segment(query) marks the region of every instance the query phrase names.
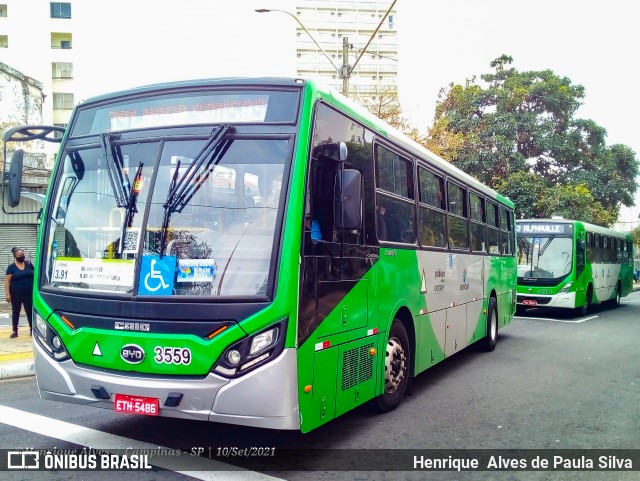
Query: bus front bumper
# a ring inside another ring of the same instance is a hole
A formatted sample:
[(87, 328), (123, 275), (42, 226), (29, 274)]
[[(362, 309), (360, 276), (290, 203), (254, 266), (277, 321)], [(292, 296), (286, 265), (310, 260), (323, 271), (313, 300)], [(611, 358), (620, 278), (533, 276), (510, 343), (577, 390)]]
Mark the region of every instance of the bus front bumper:
[[(228, 423), (249, 426), (278, 429), (300, 429), (297, 397), (296, 350), (286, 349), (278, 358), (240, 378), (230, 380), (212, 373), (202, 378), (160, 377), (104, 370), (76, 364), (71, 360), (60, 362), (53, 360), (38, 344), (34, 342), (34, 359), (38, 388), (42, 399), (80, 404), (114, 410), (114, 394), (122, 394), (155, 398), (159, 400), (159, 416)], [(177, 393), (182, 395), (179, 404), (173, 407), (164, 405), (170, 397), (175, 398)], [(106, 399), (97, 398), (96, 391), (108, 394)]]
[[(570, 292), (568, 293), (549, 296), (539, 295), (532, 295), (521, 293), (517, 293), (517, 305), (527, 308), (565, 308), (572, 309), (576, 307), (576, 292)], [(527, 301), (535, 301), (535, 304), (527, 303)]]

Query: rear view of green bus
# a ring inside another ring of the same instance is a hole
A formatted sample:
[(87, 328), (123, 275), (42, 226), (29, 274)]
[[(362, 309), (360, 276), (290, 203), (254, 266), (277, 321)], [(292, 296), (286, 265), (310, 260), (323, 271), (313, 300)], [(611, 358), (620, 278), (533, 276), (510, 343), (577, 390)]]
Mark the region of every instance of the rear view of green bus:
[(598, 226), (573, 220), (557, 219), (528, 219), (516, 221), (518, 240), (518, 310), (523, 311), (528, 308), (541, 308), (545, 307), (575, 309), (577, 314), (586, 315), (593, 303), (605, 302), (617, 307), (621, 298), (632, 292), (633, 276), (633, 243), (631, 234), (618, 232)]
[(515, 229), (512, 203), (399, 134), (345, 98), (302, 79), (224, 79), (163, 84), (92, 98), (77, 107), (62, 140), (41, 222), (35, 294), (35, 362), (39, 391), (44, 399), (90, 405), (126, 413), (156, 415), (307, 432), (370, 400), (385, 412), (399, 405), (411, 377), (476, 342), (490, 351), (495, 347), (498, 331), (513, 319), (516, 290)]

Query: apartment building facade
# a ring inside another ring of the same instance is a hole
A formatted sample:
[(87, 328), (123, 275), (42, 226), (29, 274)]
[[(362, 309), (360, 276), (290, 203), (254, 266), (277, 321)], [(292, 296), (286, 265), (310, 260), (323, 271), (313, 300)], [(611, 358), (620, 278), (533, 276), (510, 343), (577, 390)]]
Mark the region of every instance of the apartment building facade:
[(304, 77), (319, 77), (337, 91), (343, 91), (345, 67), (348, 71), (348, 96), (352, 98), (373, 97), (384, 91), (391, 91), (397, 93), (398, 71), (397, 60), (398, 44), (397, 29), (397, 16), (395, 8), (388, 11), (394, 0), (297, 0), (294, 13), (300, 22), (296, 28), (297, 74)]
[(63, 126), (67, 124), (76, 101), (74, 93), (74, 55), (73, 44), (76, 21), (73, 16), (73, 2), (52, 2), (44, 0), (0, 0), (0, 61), (18, 70), (42, 83), (45, 94), (43, 105), (43, 123)]

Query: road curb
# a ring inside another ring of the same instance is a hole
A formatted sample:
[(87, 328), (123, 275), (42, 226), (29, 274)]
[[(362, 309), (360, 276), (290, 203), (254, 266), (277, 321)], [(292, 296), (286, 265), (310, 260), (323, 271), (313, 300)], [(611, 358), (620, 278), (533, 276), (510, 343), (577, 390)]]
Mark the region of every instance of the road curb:
[(33, 360), (29, 360), (27, 361), (18, 362), (12, 363), (7, 363), (0, 366), (0, 380), (23, 377), (34, 376), (35, 374), (35, 368)]

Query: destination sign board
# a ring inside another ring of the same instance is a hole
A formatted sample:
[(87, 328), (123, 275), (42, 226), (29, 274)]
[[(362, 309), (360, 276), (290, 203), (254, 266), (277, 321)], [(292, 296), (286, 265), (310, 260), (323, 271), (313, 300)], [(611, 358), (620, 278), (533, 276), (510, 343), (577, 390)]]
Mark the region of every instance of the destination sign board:
[(523, 235), (531, 234), (538, 235), (544, 234), (553, 235), (568, 235), (573, 233), (573, 227), (571, 224), (555, 223), (516, 223), (516, 233)]

